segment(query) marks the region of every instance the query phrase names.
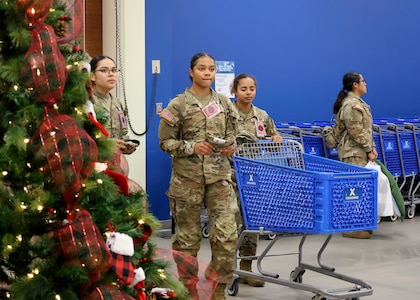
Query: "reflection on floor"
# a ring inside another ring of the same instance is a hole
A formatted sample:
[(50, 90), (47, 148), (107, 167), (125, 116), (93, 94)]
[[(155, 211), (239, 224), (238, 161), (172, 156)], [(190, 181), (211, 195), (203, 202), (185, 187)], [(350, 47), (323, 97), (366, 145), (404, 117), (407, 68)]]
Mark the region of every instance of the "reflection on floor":
[[(407, 219), (403, 222), (398, 220), (394, 222), (383, 220), (378, 225), (378, 229), (374, 231), (370, 239), (362, 240), (344, 238), (339, 234), (334, 234), (323, 255), (322, 263), (335, 268), (337, 272), (348, 276), (366, 281), (374, 287), (373, 294), (359, 299), (386, 300), (414, 300), (420, 298), (420, 216), (416, 216), (412, 219)], [(270, 300), (274, 299), (297, 300), (312, 299), (314, 293), (300, 289), (291, 288), (279, 283), (267, 283), (261, 288), (252, 287), (239, 283), (237, 296), (227, 296), (227, 299), (238, 299)], [(276, 256), (265, 257), (262, 263), (262, 269), (279, 274), (279, 278), (289, 280), (291, 271), (296, 267), (297, 255), (278, 256), (277, 254), (299, 252), (298, 247), (301, 237), (289, 237), (279, 239), (269, 252)], [(347, 287), (352, 284), (328, 276), (307, 270), (302, 277), (302, 282), (323, 289)], [(325, 235), (308, 236), (302, 251), (303, 261), (316, 265), (316, 255), (326, 237)], [(170, 230), (162, 232), (152, 239), (159, 248), (171, 249)], [(208, 239), (203, 238), (202, 246), (198, 257), (207, 263), (211, 255)], [(271, 241), (265, 237), (260, 237), (258, 248), (258, 256)], [(257, 270), (255, 262), (252, 269)]]

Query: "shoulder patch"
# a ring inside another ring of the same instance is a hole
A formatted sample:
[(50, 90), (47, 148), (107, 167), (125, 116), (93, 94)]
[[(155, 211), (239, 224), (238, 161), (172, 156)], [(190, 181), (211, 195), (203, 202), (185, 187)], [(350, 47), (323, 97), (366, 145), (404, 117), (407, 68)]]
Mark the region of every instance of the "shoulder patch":
[(171, 123), (173, 123), (174, 119), (174, 117), (168, 110), (164, 109), (160, 114), (160, 117)]
[(354, 107), (356, 109), (362, 111), (364, 111), (363, 107), (359, 104), (355, 104)]

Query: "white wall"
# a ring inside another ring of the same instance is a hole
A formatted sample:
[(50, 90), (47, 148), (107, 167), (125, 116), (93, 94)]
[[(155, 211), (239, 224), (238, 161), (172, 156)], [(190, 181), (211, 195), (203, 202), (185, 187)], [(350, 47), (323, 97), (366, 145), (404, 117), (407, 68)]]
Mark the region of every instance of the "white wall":
[[(117, 52), (116, 33), (116, 12), (115, 1), (107, 0), (103, 0), (103, 54), (108, 55), (116, 59), (118, 64), (122, 69), (124, 73), (126, 99), (130, 118), (134, 131), (141, 134), (145, 129), (145, 60), (145, 0), (131, 0), (125, 1), (121, 0), (117, 1), (119, 13), (119, 22), (121, 49), (121, 63), (119, 60), (119, 56)], [(130, 132), (131, 138), (140, 140), (140, 145), (134, 153), (126, 156), (128, 160), (130, 169), (129, 174), (129, 178), (135, 181), (146, 190), (146, 141), (145, 136), (139, 137)], [(116, 94), (123, 101), (122, 85), (120, 81)]]

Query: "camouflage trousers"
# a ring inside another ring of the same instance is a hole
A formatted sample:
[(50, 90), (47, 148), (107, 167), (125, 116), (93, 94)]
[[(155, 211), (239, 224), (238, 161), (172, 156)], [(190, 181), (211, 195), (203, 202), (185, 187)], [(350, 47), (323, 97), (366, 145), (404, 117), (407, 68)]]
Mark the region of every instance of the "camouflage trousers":
[[(239, 248), (239, 254), (241, 257), (244, 256), (256, 256), (257, 244), (259, 238), (259, 234), (257, 233), (246, 233), (242, 242)], [(242, 229), (246, 229), (245, 227), (245, 223), (243, 218), (241, 205), (239, 199), (239, 195), (237, 190), (235, 187), (236, 195), (237, 193), (239, 211), (236, 215), (236, 221), (238, 225), (241, 224)]]
[(349, 156), (351, 157), (342, 158), (341, 161), (347, 163), (364, 167), (367, 165), (368, 161), (367, 155), (366, 157), (353, 156)]
[(180, 251), (196, 257), (200, 248), (202, 233), (200, 219), (202, 204), (207, 208), (209, 219), (209, 241), (211, 246), (212, 256), (211, 260), (209, 264), (218, 274), (220, 283), (231, 283), (233, 276), (233, 261), (237, 239), (237, 227), (235, 216), (238, 210), (236, 196), (231, 182), (224, 180), (209, 184), (200, 184), (190, 181), (185, 182), (182, 178), (172, 178), (170, 187), (168, 191), (171, 212), (177, 225), (177, 229), (172, 239), (172, 249)]

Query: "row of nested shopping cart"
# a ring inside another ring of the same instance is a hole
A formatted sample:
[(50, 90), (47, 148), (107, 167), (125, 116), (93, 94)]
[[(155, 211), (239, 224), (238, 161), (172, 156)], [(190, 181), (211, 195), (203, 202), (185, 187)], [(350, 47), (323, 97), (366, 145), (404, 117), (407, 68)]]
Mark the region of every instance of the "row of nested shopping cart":
[[(411, 118), (396, 118), (374, 119), (373, 132), (374, 140), (378, 154), (378, 158), (389, 170), (396, 180), (404, 198), (404, 202), (406, 209), (406, 217), (412, 219), (415, 215), (416, 205), (420, 204), (420, 117), (415, 117)], [(289, 139), (293, 139), (298, 141), (303, 145), (305, 153), (316, 155), (332, 159), (338, 159), (337, 149), (329, 149), (326, 145), (322, 135), (322, 129), (326, 126), (333, 126), (332, 121), (315, 121), (311, 122), (276, 123), (277, 129), (280, 134)], [(395, 221), (398, 216), (393, 216), (390, 220)]]

